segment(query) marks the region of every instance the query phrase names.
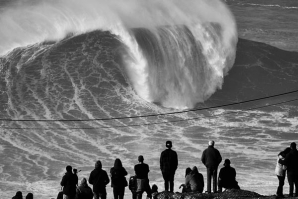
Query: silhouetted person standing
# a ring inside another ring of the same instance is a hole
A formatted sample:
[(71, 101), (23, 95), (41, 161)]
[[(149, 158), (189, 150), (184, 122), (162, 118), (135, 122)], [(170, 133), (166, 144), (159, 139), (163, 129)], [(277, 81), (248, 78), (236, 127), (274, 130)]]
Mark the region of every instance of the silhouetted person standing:
[(230, 165), (231, 163), (229, 159), (226, 159), (224, 163), (224, 167), (220, 169), (218, 181), (218, 184), (219, 192), (222, 192), (222, 188), (231, 189), (240, 189), (240, 188), (237, 181), (236, 180), (236, 170), (232, 167)]
[(60, 185), (63, 186), (63, 199), (74, 199), (76, 192), (76, 186), (78, 182), (77, 179), (76, 175), (72, 173), (72, 167), (68, 165), (66, 168), (66, 172), (67, 171), (63, 177), (61, 182)]
[(296, 189), (295, 197), (297, 197), (298, 195), (298, 157), (298, 153), (295, 142), (292, 142), (290, 146), (291, 150), (286, 156), (284, 160), (279, 159), (279, 163), (283, 164), (283, 165), (287, 166), (287, 176), (289, 184), (289, 197), (293, 197), (294, 187), (295, 184), (295, 191)]
[(162, 152), (160, 158), (160, 167), (164, 181), (165, 192), (166, 191), (168, 191), (170, 187), (170, 192), (173, 192), (174, 190), (174, 180), (175, 172), (178, 166), (178, 159), (177, 154), (174, 150), (170, 149), (172, 148), (172, 143), (171, 141), (167, 141), (166, 144), (167, 149)]
[(125, 187), (128, 185), (125, 176), (128, 174), (124, 167), (123, 168), (121, 160), (117, 158), (114, 163), (114, 167), (110, 169), (111, 179), (111, 186), (113, 187), (113, 191), (114, 199), (123, 199), (124, 197)]
[(107, 195), (106, 190), (106, 186), (110, 181), (106, 171), (102, 169), (102, 165), (101, 161), (97, 161), (95, 165), (95, 168), (90, 174), (88, 182), (93, 185), (93, 189), (94, 199), (100, 199), (98, 198), (105, 199), (106, 199)]
[(144, 163), (144, 159), (142, 155), (141, 154), (138, 158), (139, 164), (135, 165), (135, 167), (134, 168), (137, 180), (137, 184), (136, 197), (137, 199), (141, 199), (142, 197), (143, 192), (146, 191), (147, 195), (147, 197), (150, 197), (151, 199), (151, 187), (150, 189), (148, 174), (150, 170), (149, 169), (149, 165)]
[(211, 193), (211, 179), (213, 179), (213, 192), (216, 193), (217, 191), (217, 170), (219, 165), (222, 160), (222, 158), (219, 151), (215, 148), (214, 147), (214, 141), (209, 141), (209, 145), (207, 149), (205, 149), (202, 155), (201, 159), (202, 163), (206, 166), (207, 170), (207, 192), (210, 193)]

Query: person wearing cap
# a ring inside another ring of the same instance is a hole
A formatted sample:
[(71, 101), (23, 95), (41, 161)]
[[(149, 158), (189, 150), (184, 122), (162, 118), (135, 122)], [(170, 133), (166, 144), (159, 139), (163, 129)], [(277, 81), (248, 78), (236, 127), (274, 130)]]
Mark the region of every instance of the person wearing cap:
[(204, 150), (201, 159), (202, 163), (206, 166), (207, 170), (207, 193), (211, 193), (211, 179), (213, 179), (213, 192), (216, 193), (217, 191), (217, 173), (218, 167), (222, 159), (220, 152), (215, 148), (214, 147), (214, 141), (209, 141), (209, 145), (207, 149)]
[(166, 191), (168, 191), (173, 192), (174, 190), (174, 178), (176, 170), (178, 166), (178, 158), (177, 154), (174, 150), (170, 149), (172, 148), (172, 143), (171, 141), (167, 141), (166, 144), (167, 149), (162, 152), (160, 158), (160, 167), (164, 181), (165, 192)]
[(95, 169), (90, 173), (89, 180), (88, 178), (89, 183), (93, 185), (93, 189), (94, 199), (100, 199), (98, 198), (105, 199), (107, 198), (106, 186), (110, 181), (110, 180), (106, 171), (102, 169), (102, 165), (101, 161), (98, 160), (95, 164)]
[(138, 158), (139, 164), (135, 165), (134, 168), (136, 176), (137, 182), (136, 199), (141, 199), (144, 191), (147, 193), (147, 197), (151, 198), (151, 187), (150, 189), (148, 174), (150, 170), (149, 170), (149, 165), (144, 163), (144, 158), (141, 154)]
[(230, 165), (231, 163), (229, 159), (225, 159), (224, 166), (220, 171), (219, 173), (218, 184), (219, 192), (222, 192), (222, 188), (229, 189), (240, 189), (240, 188), (237, 181), (236, 180), (236, 170), (232, 167)]
[(292, 142), (290, 145), (291, 150), (286, 156), (284, 160), (280, 159), (279, 162), (281, 164), (286, 166), (287, 168), (287, 176), (289, 184), (289, 197), (293, 197), (294, 187), (295, 184), (295, 191), (296, 189), (295, 197), (298, 197), (298, 157), (298, 153), (295, 142)]

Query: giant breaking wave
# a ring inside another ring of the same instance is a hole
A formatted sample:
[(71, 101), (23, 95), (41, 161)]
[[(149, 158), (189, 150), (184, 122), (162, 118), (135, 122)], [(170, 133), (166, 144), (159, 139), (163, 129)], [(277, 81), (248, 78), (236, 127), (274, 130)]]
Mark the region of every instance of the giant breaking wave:
[(237, 33), (235, 20), (228, 8), (219, 0), (191, 0), (187, 1), (173, 0), (164, 1), (154, 0), (147, 1), (143, 0), (110, 1), (98, 0), (81, 1), (77, 0), (53, 0), (51, 1), (16, 1), (12, 4), (6, 5), (6, 9), (0, 9), (0, 26), (5, 28), (0, 29), (0, 54), (4, 56), (14, 49), (47, 41), (59, 41), (70, 34), (78, 35), (95, 30), (106, 30), (117, 36), (127, 47), (122, 56), (125, 74), (129, 82), (139, 96), (147, 101), (156, 103), (166, 107), (181, 108), (190, 108), (207, 99), (223, 84), (223, 78), (233, 65), (236, 51)]

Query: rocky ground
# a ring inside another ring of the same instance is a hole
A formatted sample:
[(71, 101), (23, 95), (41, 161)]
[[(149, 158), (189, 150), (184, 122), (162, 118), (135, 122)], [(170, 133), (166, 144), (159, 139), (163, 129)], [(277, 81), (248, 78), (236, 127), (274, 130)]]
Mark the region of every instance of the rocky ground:
[[(275, 199), (279, 198), (274, 195), (270, 196), (259, 195), (261, 194), (259, 194), (254, 192), (243, 190), (236, 190), (230, 189), (232, 190), (227, 190), (221, 193), (213, 193), (209, 194), (203, 193), (183, 193), (185, 194), (179, 193), (161, 192), (153, 196), (154, 199), (228, 199)], [(298, 197), (288, 197), (288, 195), (285, 195), (285, 198), (298, 198)]]

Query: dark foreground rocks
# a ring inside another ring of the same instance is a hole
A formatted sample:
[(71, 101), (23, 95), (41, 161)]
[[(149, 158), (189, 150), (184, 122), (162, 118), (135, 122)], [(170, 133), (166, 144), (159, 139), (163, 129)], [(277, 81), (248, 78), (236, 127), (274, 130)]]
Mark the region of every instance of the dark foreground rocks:
[[(254, 192), (244, 190), (240, 190), (230, 189), (232, 190), (227, 190), (221, 193), (212, 193), (208, 194), (204, 193), (181, 193), (161, 192), (155, 195), (154, 195), (153, 199), (277, 199), (279, 198), (274, 195), (270, 196), (264, 196)], [(287, 195), (284, 196), (290, 199), (291, 198), (296, 198), (294, 197), (287, 197)]]

